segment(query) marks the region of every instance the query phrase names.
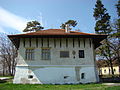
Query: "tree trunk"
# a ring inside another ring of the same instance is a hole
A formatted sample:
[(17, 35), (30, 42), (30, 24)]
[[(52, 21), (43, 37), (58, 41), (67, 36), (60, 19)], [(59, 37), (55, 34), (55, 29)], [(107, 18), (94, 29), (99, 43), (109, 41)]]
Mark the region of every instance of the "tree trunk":
[(3, 61), (3, 77), (5, 74), (5, 66)]
[(112, 60), (110, 60), (110, 65), (111, 69), (112, 77), (114, 77), (114, 72), (113, 67)]

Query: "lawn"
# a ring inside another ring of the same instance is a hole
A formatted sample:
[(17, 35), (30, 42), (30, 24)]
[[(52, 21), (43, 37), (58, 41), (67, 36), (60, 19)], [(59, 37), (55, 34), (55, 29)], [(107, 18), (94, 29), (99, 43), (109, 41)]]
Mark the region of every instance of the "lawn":
[(24, 84), (26, 85), (19, 84), (5, 83), (0, 83), (0, 90), (120, 90), (120, 86), (109, 86), (101, 84), (86, 84), (72, 85), (36, 85)]

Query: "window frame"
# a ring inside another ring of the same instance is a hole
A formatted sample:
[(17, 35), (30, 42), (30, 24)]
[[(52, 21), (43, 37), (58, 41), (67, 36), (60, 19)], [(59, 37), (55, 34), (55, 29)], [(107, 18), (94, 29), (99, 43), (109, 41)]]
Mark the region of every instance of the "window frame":
[[(30, 61), (35, 60), (35, 48), (26, 48), (25, 53), (25, 60), (26, 60)], [(32, 50), (32, 51), (31, 52), (31, 50)]]
[[(41, 51), (41, 59), (44, 60), (51, 60), (51, 48), (43, 48), (42, 46)], [(46, 50), (46, 51), (45, 52), (45, 50)], [(48, 50), (50, 51), (47, 51)]]
[[(69, 58), (70, 56), (70, 52), (68, 51), (60, 51), (60, 58)], [(62, 52), (65, 52), (63, 53), (68, 52), (68, 55), (67, 56), (63, 56), (66, 54), (63, 54), (61, 55)]]
[(78, 51), (79, 55), (79, 58), (85, 58), (85, 51), (84, 50), (80, 50)]
[(81, 79), (85, 79), (85, 73), (81, 73)]

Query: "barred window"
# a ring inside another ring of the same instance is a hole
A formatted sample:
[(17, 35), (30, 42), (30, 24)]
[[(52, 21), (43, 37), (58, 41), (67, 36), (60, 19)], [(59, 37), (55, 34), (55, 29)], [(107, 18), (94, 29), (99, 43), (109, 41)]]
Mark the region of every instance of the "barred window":
[(42, 60), (50, 60), (51, 58), (50, 53), (50, 49), (49, 48), (45, 49), (43, 47), (41, 54), (42, 54), (41, 57), (42, 55)]
[(25, 52), (26, 56), (26, 60), (34, 60), (34, 49), (26, 49), (26, 54)]
[(79, 58), (84, 58), (84, 50), (79, 50)]
[(69, 51), (60, 51), (60, 58), (69, 58)]

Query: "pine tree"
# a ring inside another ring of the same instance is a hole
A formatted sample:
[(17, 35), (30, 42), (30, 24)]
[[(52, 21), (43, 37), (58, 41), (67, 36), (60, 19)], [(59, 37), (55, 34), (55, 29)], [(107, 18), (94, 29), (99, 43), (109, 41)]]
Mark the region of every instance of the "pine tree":
[[(120, 0), (118, 0), (118, 3), (114, 6), (116, 6), (118, 18), (115, 23), (114, 26), (115, 24), (115, 30), (116, 28), (115, 32), (116, 31), (114, 35), (114, 36), (118, 38), (115, 40), (118, 40), (117, 44), (118, 46), (117, 45), (117, 50), (115, 50), (116, 52), (116, 57), (119, 63), (119, 74), (120, 72)], [(120, 75), (119, 76), (120, 78)]]
[[(68, 21), (61, 25), (60, 27), (61, 29), (65, 29), (67, 23), (69, 26), (71, 26), (75, 27), (77, 24), (78, 23), (74, 20), (68, 20)], [(70, 28), (70, 29), (71, 29), (72, 28)]]
[[(97, 0), (95, 5), (94, 12), (93, 16), (94, 16), (96, 21), (95, 30), (97, 34), (106, 34), (110, 35), (112, 31), (110, 24), (110, 17), (108, 13), (107, 14), (107, 9), (103, 7), (105, 6), (103, 5), (101, 0)], [(101, 53), (109, 62), (109, 66), (111, 67), (112, 73), (112, 77), (114, 74), (112, 62), (112, 58), (113, 54), (111, 54), (110, 42), (108, 38), (107, 38), (103, 44), (99, 49), (102, 53)]]
[(104, 6), (101, 1), (102, 0), (97, 0), (94, 10), (94, 15), (93, 15), (95, 18), (96, 22), (95, 29), (96, 33), (101, 34), (109, 34), (111, 32), (110, 23), (110, 17), (108, 13), (107, 14), (107, 10), (108, 9), (104, 8)]
[[(118, 4), (117, 2), (116, 6), (118, 18), (116, 22), (116, 30), (117, 28), (116, 36), (120, 37), (120, 0), (118, 0)], [(120, 39), (119, 37), (119, 41), (120, 43)]]
[(43, 27), (42, 27), (40, 23), (37, 21), (32, 21), (28, 22), (26, 28), (22, 31), (24, 32), (26, 32), (31, 31), (29, 32), (33, 31), (37, 31), (45, 28)]
[(120, 0), (118, 0), (118, 3), (116, 5), (118, 16), (119, 18), (120, 16)]

